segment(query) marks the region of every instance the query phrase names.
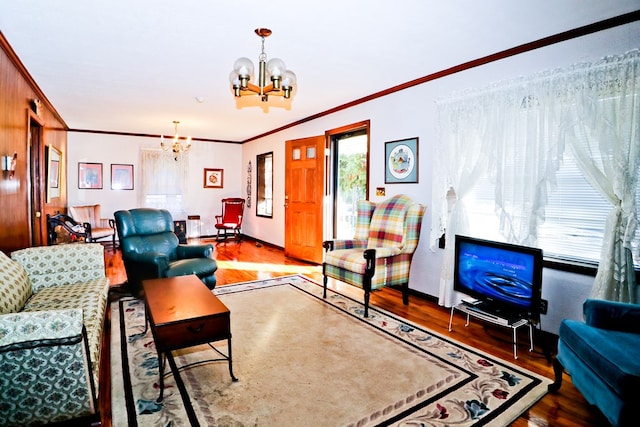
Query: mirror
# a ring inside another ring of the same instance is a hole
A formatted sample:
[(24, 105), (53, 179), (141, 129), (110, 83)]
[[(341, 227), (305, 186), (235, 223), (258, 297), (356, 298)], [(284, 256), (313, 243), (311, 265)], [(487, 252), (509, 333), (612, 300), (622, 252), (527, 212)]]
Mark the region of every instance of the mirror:
[(257, 155), (257, 185), (256, 208), (256, 215), (262, 217), (267, 217), (271, 218), (273, 214), (273, 152)]
[(54, 198), (60, 197), (60, 174), (62, 153), (56, 148), (48, 144), (46, 152), (46, 156), (47, 198), (47, 204)]

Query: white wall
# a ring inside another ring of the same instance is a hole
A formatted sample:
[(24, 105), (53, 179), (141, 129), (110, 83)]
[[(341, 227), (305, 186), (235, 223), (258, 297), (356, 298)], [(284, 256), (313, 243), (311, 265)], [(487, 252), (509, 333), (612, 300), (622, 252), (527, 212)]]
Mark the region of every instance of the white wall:
[[(429, 207), (431, 199), (431, 180), (434, 139), (436, 135), (436, 101), (460, 90), (486, 86), (493, 83), (552, 69), (566, 67), (574, 63), (595, 61), (606, 55), (620, 54), (637, 47), (640, 39), (640, 22), (631, 24), (512, 57), (430, 82), (323, 117), (243, 145), (243, 156), (245, 164), (250, 160), (255, 164), (255, 155), (262, 152), (274, 150), (274, 219), (257, 218), (250, 214), (244, 228), (247, 233), (257, 238), (284, 246), (284, 149), (286, 140), (324, 134), (325, 131), (365, 120), (370, 120), (371, 149), (370, 156), (370, 200), (379, 201), (384, 198), (375, 196), (375, 187), (386, 187), (386, 197), (400, 193), (406, 194)], [(560, 322), (564, 317), (582, 319), (582, 303), (589, 294), (593, 278), (588, 276), (566, 273), (544, 269), (543, 298), (549, 299), (549, 312), (541, 321), (544, 330), (556, 333)], [(419, 136), (419, 184), (384, 184), (384, 142)], [(420, 243), (414, 256), (411, 273), (410, 288), (437, 297), (443, 250), (430, 250), (428, 241), (431, 224), (430, 212), (427, 208)]]
[[(140, 185), (139, 149), (143, 147), (159, 148), (159, 139), (154, 138), (80, 133), (70, 132), (68, 136), (68, 206), (93, 204), (100, 203), (103, 217), (113, 217), (114, 212), (121, 209), (129, 209), (141, 206), (138, 202), (138, 192)], [(187, 215), (201, 215), (201, 235), (215, 235), (215, 220), (214, 216), (221, 213), (221, 198), (241, 196), (241, 181), (244, 177), (241, 169), (242, 147), (238, 144), (211, 143), (195, 141), (189, 153), (189, 191), (186, 197)], [(78, 162), (103, 163), (103, 189), (78, 189)], [(111, 164), (134, 164), (134, 190), (110, 190), (110, 172)], [(223, 188), (204, 188), (204, 168), (218, 168), (224, 170), (223, 181)], [(187, 218), (173, 218), (177, 220)]]

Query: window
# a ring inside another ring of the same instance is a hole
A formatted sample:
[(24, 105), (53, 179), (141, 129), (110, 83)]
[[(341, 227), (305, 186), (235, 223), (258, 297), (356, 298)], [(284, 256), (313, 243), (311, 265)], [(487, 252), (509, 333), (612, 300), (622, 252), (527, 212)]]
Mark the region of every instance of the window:
[[(597, 265), (600, 259), (606, 219), (612, 208), (610, 203), (587, 182), (579, 168), (571, 150), (566, 150), (561, 166), (556, 175), (557, 184), (555, 189), (548, 197), (548, 203), (545, 210), (545, 221), (538, 226), (538, 245), (544, 252), (545, 257), (565, 261)], [(465, 200), (468, 209), (470, 230), (474, 236), (492, 240), (505, 241), (499, 233), (499, 219), (495, 211), (495, 200), (494, 187), (487, 177), (483, 177)], [(633, 255), (635, 268), (640, 268), (640, 227), (637, 227), (633, 244)], [(640, 207), (640, 185), (636, 189), (636, 204)]]
[(257, 192), (256, 215), (258, 216), (271, 218), (273, 215), (273, 152), (257, 155)]
[[(612, 208), (611, 204), (587, 182), (577, 165), (573, 155), (568, 149), (565, 154), (563, 163), (557, 174), (557, 190), (549, 195), (549, 201), (546, 210), (546, 220), (538, 229), (539, 246), (545, 251), (545, 256), (571, 261), (586, 262), (597, 264), (600, 258), (606, 219)], [(636, 268), (640, 268), (640, 254), (638, 250), (640, 239), (640, 227), (636, 229), (633, 252), (634, 264)], [(640, 187), (636, 187), (636, 206), (640, 206)]]
[(171, 152), (164, 152), (159, 150), (143, 149), (141, 153), (141, 187), (139, 204), (145, 207), (169, 210), (174, 218), (186, 218), (184, 203), (185, 193), (187, 187), (188, 157), (183, 155), (176, 160)]

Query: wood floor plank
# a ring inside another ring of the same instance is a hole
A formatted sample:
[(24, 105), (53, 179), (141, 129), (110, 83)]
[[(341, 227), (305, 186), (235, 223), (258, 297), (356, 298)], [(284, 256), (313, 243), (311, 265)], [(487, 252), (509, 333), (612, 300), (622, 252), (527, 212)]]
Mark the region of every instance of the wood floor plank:
[[(528, 352), (528, 334), (522, 329), (519, 336), (518, 359), (514, 361), (510, 329), (475, 321), (465, 328), (465, 320), (461, 314), (456, 313), (452, 331), (448, 330), (450, 310), (440, 306), (429, 298), (412, 295), (408, 306), (403, 305), (401, 292), (394, 289), (384, 288), (371, 294), (371, 305), (379, 307), (428, 328), (441, 335), (457, 340), (542, 375), (553, 378), (553, 368), (545, 353), (544, 343), (555, 353), (555, 341), (547, 336), (536, 334), (534, 352)], [(216, 274), (218, 286), (300, 273), (318, 282), (322, 282), (321, 266), (315, 265), (285, 257), (282, 249), (246, 239), (242, 243), (232, 242), (215, 245), (214, 257), (218, 262), (219, 268)], [(518, 427), (546, 426), (561, 427), (600, 427), (609, 425), (598, 409), (589, 405), (573, 385), (566, 373), (563, 384), (558, 394), (548, 394), (511, 425)], [(105, 266), (113, 288), (117, 288), (126, 282), (126, 274), (122, 261), (121, 251), (105, 251)], [(109, 364), (104, 363), (100, 381), (100, 402), (102, 426), (111, 427), (110, 376)], [(328, 284), (331, 288), (358, 298), (362, 297), (362, 291), (355, 287), (330, 279)], [(103, 360), (110, 361), (108, 346), (110, 328), (106, 327), (103, 348)], [(202, 243), (196, 239), (189, 243)]]

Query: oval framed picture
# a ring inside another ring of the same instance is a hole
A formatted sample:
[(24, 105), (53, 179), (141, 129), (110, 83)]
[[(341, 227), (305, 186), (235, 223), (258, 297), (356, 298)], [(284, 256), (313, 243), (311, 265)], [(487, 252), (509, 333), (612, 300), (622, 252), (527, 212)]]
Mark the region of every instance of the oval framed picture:
[(418, 137), (408, 139), (386, 142), (385, 145), (385, 183), (389, 184), (394, 183), (418, 183)]

